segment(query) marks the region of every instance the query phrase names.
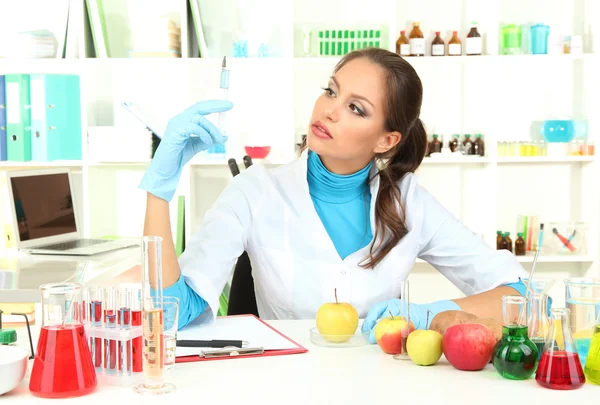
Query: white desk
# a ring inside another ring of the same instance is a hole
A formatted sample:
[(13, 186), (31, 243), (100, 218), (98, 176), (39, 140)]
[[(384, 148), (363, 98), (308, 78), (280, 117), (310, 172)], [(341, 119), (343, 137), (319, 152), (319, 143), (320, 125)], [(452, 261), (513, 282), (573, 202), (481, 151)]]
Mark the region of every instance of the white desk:
[[(399, 361), (384, 353), (375, 345), (349, 349), (334, 349), (315, 346), (310, 341), (308, 330), (314, 325), (314, 321), (269, 321), (273, 326), (309, 349), (309, 353), (272, 357), (224, 360), (176, 364), (170, 379), (177, 386), (176, 391), (168, 395), (151, 398), (138, 395), (129, 387), (109, 386), (105, 377), (99, 377), (99, 384), (95, 392), (89, 395), (69, 400), (69, 404), (129, 404), (143, 399), (144, 403), (213, 405), (241, 404), (311, 405), (322, 404), (342, 405), (417, 404), (497, 404), (518, 403), (523, 405), (538, 404), (592, 404), (600, 392), (600, 387), (588, 384), (578, 390), (562, 392), (539, 387), (534, 379), (523, 381), (509, 381), (499, 376), (490, 364), (481, 372), (464, 372), (454, 369), (443, 357), (438, 364), (430, 367), (418, 367), (410, 361)], [(0, 399), (9, 405), (42, 403), (28, 392), (28, 376), (18, 388)], [(21, 345), (26, 341), (19, 335)]]
[[(64, 282), (68, 281), (102, 285), (114, 283), (127, 272), (134, 272), (138, 269), (141, 262), (141, 254), (140, 247), (132, 247), (89, 256), (30, 255), (13, 250), (0, 252), (0, 302), (41, 302), (39, 286), (46, 283)], [(141, 280), (141, 269), (136, 274)]]

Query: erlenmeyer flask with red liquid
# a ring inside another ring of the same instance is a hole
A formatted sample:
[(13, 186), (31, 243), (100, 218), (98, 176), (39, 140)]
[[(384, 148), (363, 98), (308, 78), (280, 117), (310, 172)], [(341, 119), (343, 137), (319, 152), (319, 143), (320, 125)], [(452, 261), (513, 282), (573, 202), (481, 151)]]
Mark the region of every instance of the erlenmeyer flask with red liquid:
[(81, 309), (82, 301), (81, 297), (82, 285), (77, 283), (60, 283), (56, 284), (45, 284), (40, 287), (42, 298), (42, 325), (30, 379), (29, 388), (33, 395), (46, 398), (61, 398), (82, 396), (91, 393), (97, 385), (97, 378), (83, 324)]
[(537, 383), (546, 388), (561, 390), (570, 390), (578, 388), (584, 385), (586, 380), (574, 342), (570, 327), (570, 310), (565, 308), (553, 308), (551, 311), (550, 328), (536, 374), (536, 379)]

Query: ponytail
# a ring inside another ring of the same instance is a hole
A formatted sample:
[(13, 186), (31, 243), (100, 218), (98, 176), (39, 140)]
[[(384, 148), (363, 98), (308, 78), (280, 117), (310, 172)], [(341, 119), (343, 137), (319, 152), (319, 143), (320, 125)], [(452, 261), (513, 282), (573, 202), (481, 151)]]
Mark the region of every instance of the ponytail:
[(375, 206), (375, 217), (376, 227), (374, 235), (374, 243), (371, 247), (367, 261), (362, 263), (361, 267), (374, 268), (400, 241), (408, 232), (405, 221), (405, 209), (402, 203), (400, 189), (397, 183), (408, 173), (414, 173), (421, 163), (426, 153), (427, 145), (427, 137), (425, 128), (421, 120), (417, 118), (410, 130), (395, 147), (389, 159), (380, 159), (381, 168), (378, 173), (379, 179), (379, 188)]

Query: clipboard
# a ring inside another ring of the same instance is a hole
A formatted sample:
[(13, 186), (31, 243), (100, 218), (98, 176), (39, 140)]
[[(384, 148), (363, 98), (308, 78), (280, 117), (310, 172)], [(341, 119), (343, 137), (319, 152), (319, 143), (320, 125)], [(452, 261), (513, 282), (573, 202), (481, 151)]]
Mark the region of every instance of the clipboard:
[(229, 348), (223, 349), (202, 350), (203, 354), (199, 354), (180, 356), (176, 357), (175, 362), (178, 363), (219, 360), (228, 359), (235, 359), (255, 357), (264, 357), (306, 353), (309, 350), (304, 347), (279, 331), (259, 318), (253, 315), (234, 315), (216, 318), (234, 319), (243, 317), (250, 318), (265, 326), (271, 331), (275, 333), (290, 343), (293, 348), (279, 349), (272, 350), (263, 348), (256, 345), (251, 345), (251, 347), (246, 347), (233, 349)]

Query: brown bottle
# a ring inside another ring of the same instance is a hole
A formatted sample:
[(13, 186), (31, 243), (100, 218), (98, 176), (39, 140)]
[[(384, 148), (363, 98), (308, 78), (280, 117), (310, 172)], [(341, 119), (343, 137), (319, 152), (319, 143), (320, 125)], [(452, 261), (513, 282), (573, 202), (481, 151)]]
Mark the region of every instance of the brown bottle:
[(462, 44), (458, 36), (458, 32), (457, 31), (453, 31), (453, 35), (449, 42), (448, 49), (448, 55), (453, 56), (461, 56), (462, 54)]
[(511, 252), (513, 252), (513, 246), (512, 241), (510, 237), (510, 233), (508, 232), (507, 232), (503, 235), (505, 235), (506, 245), (507, 243), (507, 249)]
[(430, 155), (432, 153), (440, 153), (442, 148), (442, 144), (438, 138), (438, 136), (437, 134), (433, 134), (433, 139), (430, 143), (429, 148)]
[(481, 134), (476, 134), (476, 138), (473, 144), (474, 155), (485, 156), (485, 147), (483, 139)]
[(420, 28), (420, 22), (413, 22), (413, 28), (410, 33), (409, 38), (410, 52), (410, 56), (424, 56), (425, 52), (425, 42), (423, 34)]
[(403, 29), (401, 32), (400, 30), (400, 35), (396, 42), (396, 52), (398, 55), (405, 56), (410, 56), (410, 47), (408, 38), (405, 36), (405, 32)]
[(515, 250), (515, 255), (523, 256), (526, 255), (526, 246), (525, 242), (523, 238), (523, 233), (517, 233), (518, 237), (514, 244)]
[(471, 23), (471, 28), (469, 32), (465, 41), (466, 45), (466, 55), (482, 55), (482, 38), (477, 29), (477, 22)]
[(501, 243), (503, 238), (501, 229), (500, 231), (499, 229), (497, 232), (496, 244), (496, 248), (497, 250), (501, 249)]
[(470, 138), (470, 134), (465, 134), (465, 139), (463, 142), (463, 150), (464, 150), (463, 154), (466, 155), (473, 155), (474, 153), (473, 143)]
[(459, 140), (460, 136), (459, 134), (455, 134), (454, 136), (453, 134), (453, 138), (450, 142), (449, 145), (451, 152), (459, 151), (460, 150), (459, 145), (460, 145), (460, 141)]
[(502, 237), (499, 243), (499, 249), (504, 249), (508, 250), (509, 249), (508, 244), (508, 242), (506, 238), (506, 233), (502, 233)]
[(432, 42), (431, 55), (434, 56), (444, 56), (445, 54), (445, 44), (443, 40), (440, 36), (440, 32), (438, 31), (434, 33), (436, 34), (436, 35)]

